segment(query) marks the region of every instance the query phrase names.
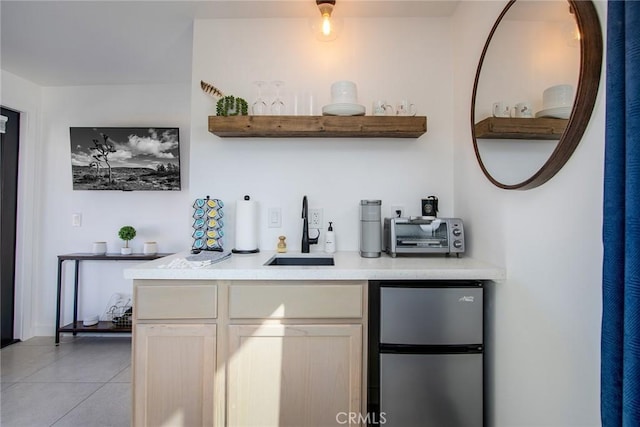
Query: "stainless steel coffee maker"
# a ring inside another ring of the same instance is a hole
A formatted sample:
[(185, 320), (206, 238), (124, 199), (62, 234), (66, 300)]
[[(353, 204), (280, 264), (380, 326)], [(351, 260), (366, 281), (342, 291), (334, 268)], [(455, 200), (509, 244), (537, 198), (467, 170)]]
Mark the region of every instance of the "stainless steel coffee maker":
[(381, 218), (381, 200), (361, 200), (360, 205), (360, 256), (367, 258), (375, 258), (381, 256), (382, 233)]

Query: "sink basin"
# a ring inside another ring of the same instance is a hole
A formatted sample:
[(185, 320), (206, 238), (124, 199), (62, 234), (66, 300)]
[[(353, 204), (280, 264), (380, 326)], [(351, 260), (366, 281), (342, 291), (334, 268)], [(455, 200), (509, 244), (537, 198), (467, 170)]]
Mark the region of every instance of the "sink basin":
[(331, 266), (335, 265), (333, 257), (327, 257), (329, 256), (321, 257), (289, 256), (279, 256), (275, 255), (263, 265), (270, 266)]

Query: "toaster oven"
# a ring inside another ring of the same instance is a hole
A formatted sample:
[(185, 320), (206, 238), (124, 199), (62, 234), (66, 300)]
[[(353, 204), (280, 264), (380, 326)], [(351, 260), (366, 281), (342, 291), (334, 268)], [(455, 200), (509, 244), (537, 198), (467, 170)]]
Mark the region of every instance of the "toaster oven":
[(399, 254), (409, 254), (413, 255), (442, 253), (447, 254), (454, 253), (458, 256), (465, 251), (464, 232), (462, 219), (454, 218), (416, 217), (398, 217), (396, 218), (385, 218), (383, 233), (383, 250), (393, 257)]

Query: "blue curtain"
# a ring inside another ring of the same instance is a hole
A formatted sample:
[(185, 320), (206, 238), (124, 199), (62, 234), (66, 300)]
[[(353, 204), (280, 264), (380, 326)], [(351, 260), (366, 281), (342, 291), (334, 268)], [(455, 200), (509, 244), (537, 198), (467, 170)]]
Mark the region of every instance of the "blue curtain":
[(603, 426), (640, 426), (640, 1), (608, 1), (607, 30), (607, 56), (605, 162), (603, 243), (604, 247), (603, 270), (603, 301), (601, 353), (601, 414)]

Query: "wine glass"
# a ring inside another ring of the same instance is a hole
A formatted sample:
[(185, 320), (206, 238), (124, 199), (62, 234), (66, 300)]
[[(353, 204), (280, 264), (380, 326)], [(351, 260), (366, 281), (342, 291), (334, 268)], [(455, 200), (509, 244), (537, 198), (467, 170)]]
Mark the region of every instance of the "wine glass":
[(271, 115), (285, 115), (285, 105), (280, 93), (280, 88), (284, 85), (284, 81), (274, 81), (270, 83), (275, 87), (275, 97), (271, 105)]
[(255, 102), (252, 105), (252, 115), (265, 115), (267, 112), (267, 104), (262, 96), (262, 89), (267, 83), (263, 81), (255, 81), (254, 83), (257, 87), (257, 94)]

